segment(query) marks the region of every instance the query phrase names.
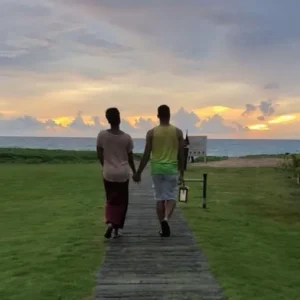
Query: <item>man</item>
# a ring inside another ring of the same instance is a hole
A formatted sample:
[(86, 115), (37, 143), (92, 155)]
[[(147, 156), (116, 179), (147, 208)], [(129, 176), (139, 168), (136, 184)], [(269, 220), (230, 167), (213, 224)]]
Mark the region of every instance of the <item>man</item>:
[(132, 178), (137, 182), (141, 180), (141, 175), (149, 160), (151, 154), (151, 171), (155, 193), (157, 215), (161, 225), (160, 235), (165, 237), (170, 236), (170, 227), (168, 223), (176, 205), (178, 178), (178, 169), (179, 171), (179, 180), (183, 183), (184, 169), (184, 143), (183, 134), (181, 130), (170, 124), (170, 108), (166, 105), (161, 105), (158, 109), (158, 117), (160, 124), (149, 131), (146, 136), (146, 143), (144, 153), (137, 172)]
[(129, 191), (128, 192), (130, 173), (130, 167), (134, 175), (136, 171), (133, 156), (133, 140), (129, 135), (120, 130), (120, 126), (121, 120), (119, 110), (116, 108), (109, 108), (106, 112), (106, 116), (107, 120), (110, 125), (110, 129), (101, 131), (98, 135), (97, 140), (97, 150), (98, 158), (103, 168), (103, 178), (106, 195), (106, 202), (105, 215), (107, 227), (104, 237), (111, 238), (113, 230), (116, 238), (120, 233), (120, 229), (123, 229), (127, 212), (128, 205)]

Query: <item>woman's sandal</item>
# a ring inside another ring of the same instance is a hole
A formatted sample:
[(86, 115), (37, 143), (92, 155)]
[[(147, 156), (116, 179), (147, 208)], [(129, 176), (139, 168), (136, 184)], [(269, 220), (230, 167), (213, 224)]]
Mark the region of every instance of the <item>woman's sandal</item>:
[(112, 235), (113, 227), (111, 224), (109, 224), (106, 231), (104, 235), (105, 238), (110, 239)]
[(121, 231), (120, 233), (118, 229), (114, 229), (113, 239), (114, 238), (118, 238), (122, 236)]

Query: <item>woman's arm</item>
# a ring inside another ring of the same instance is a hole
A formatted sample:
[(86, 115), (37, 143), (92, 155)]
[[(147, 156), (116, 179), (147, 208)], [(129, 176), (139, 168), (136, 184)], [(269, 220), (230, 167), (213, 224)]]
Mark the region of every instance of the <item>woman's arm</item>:
[(96, 147), (98, 160), (99, 160), (100, 163), (103, 167), (104, 161), (104, 156), (102, 136), (101, 132), (100, 132), (97, 137)]
[(129, 152), (131, 153), (128, 153), (128, 162), (131, 169), (134, 175), (136, 173), (136, 169), (133, 155), (133, 152)]
[(131, 169), (134, 175), (136, 173), (136, 169), (134, 160), (133, 151), (134, 146), (132, 138), (129, 135), (129, 142), (127, 150), (128, 154), (128, 162)]
[(97, 156), (99, 161), (102, 166), (103, 166), (104, 162), (103, 148), (102, 147), (98, 147), (97, 145)]

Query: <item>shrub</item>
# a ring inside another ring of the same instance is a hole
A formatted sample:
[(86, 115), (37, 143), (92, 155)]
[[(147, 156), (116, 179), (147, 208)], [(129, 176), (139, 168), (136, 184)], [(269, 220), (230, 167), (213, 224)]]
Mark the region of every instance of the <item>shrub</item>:
[(296, 178), (298, 185), (300, 182), (300, 154), (293, 154), (292, 157), (292, 165), (294, 174)]

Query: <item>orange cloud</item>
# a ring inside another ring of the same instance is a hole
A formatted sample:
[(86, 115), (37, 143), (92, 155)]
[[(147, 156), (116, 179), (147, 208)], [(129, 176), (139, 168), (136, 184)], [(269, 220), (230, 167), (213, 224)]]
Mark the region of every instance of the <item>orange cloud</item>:
[(146, 119), (150, 119), (155, 122), (157, 121), (157, 116), (151, 115), (143, 115), (141, 116), (130, 116), (123, 119), (127, 120), (131, 125), (134, 125), (136, 121), (137, 120), (141, 118)]
[(251, 130), (256, 131), (268, 131), (270, 130), (269, 125), (273, 126), (274, 125), (281, 125), (288, 123), (297, 119), (297, 115), (282, 115), (280, 116), (274, 117), (274, 118), (268, 121), (264, 124), (264, 123), (250, 125), (247, 127)]
[(248, 127), (250, 130), (259, 131), (268, 131), (269, 129), (269, 127), (265, 124), (256, 124), (252, 125), (248, 126)]
[(270, 124), (279, 124), (288, 122), (292, 121), (296, 119), (296, 116), (294, 115), (281, 115), (283, 116), (279, 116), (267, 122)]
[(194, 112), (200, 117), (198, 118), (209, 117), (215, 114), (220, 114), (224, 112), (229, 110), (230, 109), (229, 107), (221, 106), (210, 106), (206, 107), (194, 110)]
[[(71, 123), (74, 121), (75, 117), (73, 116), (64, 116), (60, 117), (57, 117), (52, 119), (56, 124), (61, 126), (66, 127)], [(92, 116), (81, 116), (85, 124), (89, 125), (93, 125), (94, 123), (91, 117)], [(46, 122), (48, 119), (43, 118), (39, 118), (39, 121)]]
[(65, 127), (69, 124), (74, 120), (74, 117), (70, 117), (66, 116), (65, 117), (61, 117), (55, 118), (52, 120), (57, 124)]

